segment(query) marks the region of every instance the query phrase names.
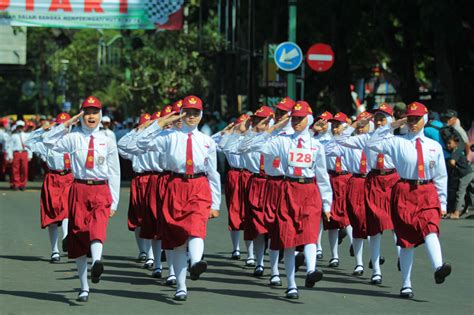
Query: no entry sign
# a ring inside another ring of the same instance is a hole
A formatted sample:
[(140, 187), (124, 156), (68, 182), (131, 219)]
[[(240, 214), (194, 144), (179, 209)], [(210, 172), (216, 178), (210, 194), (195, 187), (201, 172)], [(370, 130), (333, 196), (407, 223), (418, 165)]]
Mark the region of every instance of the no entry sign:
[(306, 60), (309, 67), (313, 70), (317, 72), (323, 72), (329, 70), (332, 66), (334, 62), (334, 53), (332, 49), (328, 44), (318, 43), (311, 46), (308, 51), (306, 55)]

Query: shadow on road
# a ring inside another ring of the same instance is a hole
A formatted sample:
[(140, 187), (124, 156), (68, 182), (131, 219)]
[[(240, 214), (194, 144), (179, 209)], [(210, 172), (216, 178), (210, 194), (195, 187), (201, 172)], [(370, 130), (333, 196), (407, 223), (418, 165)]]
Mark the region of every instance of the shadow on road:
[(0, 295), (8, 295), (21, 297), (35, 299), (43, 301), (49, 301), (62, 303), (67, 304), (71, 306), (78, 306), (80, 305), (71, 300), (67, 298), (63, 295), (51, 293), (45, 293), (25, 291), (16, 291), (0, 290)]
[(22, 261), (31, 262), (35, 262), (40, 261), (49, 262), (49, 260), (39, 256), (25, 256), (17, 255), (19, 256), (11, 255), (0, 255), (0, 259), (6, 259)]

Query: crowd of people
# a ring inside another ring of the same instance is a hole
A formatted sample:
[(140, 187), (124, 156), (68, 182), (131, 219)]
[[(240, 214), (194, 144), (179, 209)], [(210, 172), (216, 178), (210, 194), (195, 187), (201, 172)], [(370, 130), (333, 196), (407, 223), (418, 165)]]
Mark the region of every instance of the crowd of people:
[[(75, 260), (81, 287), (77, 301), (87, 302), (89, 297), (88, 257), (92, 258), (90, 275), (92, 283), (99, 283), (105, 265), (101, 260), (109, 219), (117, 210), (121, 177), (128, 166), (120, 160), (129, 160), (132, 170), (127, 227), (134, 233), (138, 250), (138, 258), (155, 278), (163, 278), (162, 260), (167, 262), (166, 285), (176, 286), (174, 300), (185, 301), (187, 297), (186, 277), (189, 268), (190, 280), (198, 280), (208, 267), (203, 257), (207, 221), (218, 217), (221, 206), (221, 176), (226, 181), (223, 185), (228, 215), (228, 225), (232, 247), (231, 259), (241, 260), (240, 238), (242, 230), (246, 248), (245, 266), (254, 268), (253, 275), (260, 278), (265, 274), (264, 257), (267, 247), (270, 260), (269, 286), (283, 286), (278, 263), (283, 259), (287, 283), (286, 298), (298, 300), (299, 294), (294, 273), (306, 265), (305, 287), (311, 288), (324, 277), (317, 263), (323, 256), (322, 241), (323, 231), (327, 231), (330, 248), (329, 267), (339, 267), (338, 245), (346, 236), (351, 244), (350, 255), (354, 257), (353, 276), (362, 276), (365, 270), (362, 258), (364, 240), (368, 240), (370, 253), (371, 285), (382, 285), (381, 237), (384, 231), (392, 233), (402, 280), (400, 297), (413, 298), (411, 275), (415, 246), (425, 243), (433, 269), (435, 282), (441, 284), (451, 272), (451, 265), (443, 261), (438, 233), (441, 218), (457, 219), (467, 211), (473, 199), (474, 128), (464, 131), (454, 110), (447, 110), (440, 117), (419, 102), (393, 107), (384, 103), (370, 111), (363, 111), (352, 119), (342, 112), (314, 115), (310, 104), (285, 97), (274, 109), (263, 105), (253, 113), (243, 114), (228, 125), (204, 113), (202, 99), (191, 94), (154, 113), (143, 113), (136, 124), (131, 120), (125, 121), (123, 127), (111, 130), (112, 119), (102, 115), (102, 103), (92, 95), (81, 104), (80, 113), (72, 117), (62, 112), (53, 120), (44, 119), (36, 125), (20, 120), (13, 122), (3, 120), (0, 126), (1, 159), (0, 172), (3, 177), (9, 172), (11, 189), (25, 190), (33, 156), (39, 157), (45, 174), (41, 194), (41, 228), (48, 229), (51, 246), (51, 264), (60, 261), (58, 228), (62, 227), (62, 250)], [(227, 163), (218, 163), (220, 155)]]

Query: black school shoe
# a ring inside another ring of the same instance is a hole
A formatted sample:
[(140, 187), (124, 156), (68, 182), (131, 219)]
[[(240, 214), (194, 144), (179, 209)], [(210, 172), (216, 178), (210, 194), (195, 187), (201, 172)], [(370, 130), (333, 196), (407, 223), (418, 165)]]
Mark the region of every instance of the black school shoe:
[(186, 301), (187, 299), (187, 292), (183, 290), (180, 290), (176, 292), (174, 298), (172, 298), (176, 301)]
[(382, 275), (380, 274), (376, 274), (372, 276), (370, 282), (371, 284), (378, 285), (382, 284)]
[(104, 270), (104, 266), (102, 262), (100, 260), (96, 260), (91, 269), (91, 279), (92, 283), (99, 283), (100, 281), (101, 274), (102, 274)]
[[(89, 291), (85, 290), (81, 290), (79, 293), (78, 297), (77, 297), (76, 301), (81, 302), (88, 302)], [(86, 295), (81, 296), (82, 292), (83, 293), (85, 292), (88, 294)]]
[(335, 268), (339, 267), (339, 259), (337, 258), (332, 258), (329, 262), (329, 263), (328, 267)]
[(206, 271), (207, 269), (207, 262), (203, 260), (202, 260), (198, 262), (197, 262), (190, 267), (190, 279), (194, 281), (199, 279), (200, 275)]
[(286, 294), (286, 298), (289, 299), (299, 299), (299, 295), (298, 290), (297, 288), (291, 288), (285, 291)]
[(414, 294), (411, 287), (403, 287), (400, 291), (400, 297), (403, 298), (410, 299), (414, 297)]
[(60, 253), (58, 252), (54, 252), (51, 254), (50, 263), (59, 263), (60, 261)]
[[(362, 276), (364, 272), (364, 267), (361, 265), (356, 265), (356, 267), (355, 267), (353, 272), (352, 275), (357, 276)], [(359, 268), (360, 267), (362, 268)]]
[(310, 288), (314, 287), (315, 283), (320, 281), (323, 277), (323, 273), (320, 271), (318, 269), (307, 274), (305, 281), (305, 286), (306, 288)]
[(271, 286), (282, 286), (282, 284), (281, 279), (279, 275), (273, 275), (270, 277), (269, 284)]
[(240, 251), (238, 250), (234, 250), (231, 255), (231, 259), (234, 260), (240, 260), (241, 256), (240, 255)]
[(258, 265), (257, 267), (256, 265), (254, 272), (253, 271), (253, 276), (258, 277), (262, 277), (264, 273), (264, 267), (260, 265)]
[(437, 268), (437, 269), (434, 274), (435, 282), (436, 284), (440, 284), (444, 282), (446, 277), (450, 275), (452, 269), (450, 264), (448, 263), (444, 263), (441, 267)]

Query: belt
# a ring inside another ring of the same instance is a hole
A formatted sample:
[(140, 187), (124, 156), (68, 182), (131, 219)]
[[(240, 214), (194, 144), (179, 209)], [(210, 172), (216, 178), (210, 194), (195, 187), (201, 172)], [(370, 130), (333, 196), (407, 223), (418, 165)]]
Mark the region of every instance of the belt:
[(12, 152), (17, 153), (28, 152), (26, 150), (16, 150)]
[(108, 181), (106, 180), (90, 180), (78, 179), (74, 179), (74, 183), (75, 182), (88, 185), (103, 185), (108, 184)]
[(433, 180), (417, 180), (405, 179), (401, 179), (402, 182), (408, 183), (414, 185), (424, 185), (433, 183)]
[(263, 178), (266, 179), (270, 177), (266, 174), (256, 173), (252, 173), (252, 176), (259, 178)]
[(49, 169), (48, 172), (54, 174), (60, 175), (63, 176), (71, 173), (73, 171), (69, 170), (55, 170)]
[(286, 180), (290, 182), (295, 182), (303, 184), (307, 184), (314, 183), (314, 178), (299, 178), (285, 177), (285, 181)]
[(237, 171), (241, 172), (245, 169), (241, 168), (230, 167), (229, 170)]
[(161, 174), (160, 172), (150, 171), (144, 171), (146, 172), (136, 173), (135, 171), (134, 176), (142, 176), (156, 174)]
[(272, 180), (284, 180), (285, 178), (285, 176), (281, 175), (283, 176), (273, 176), (267, 175), (267, 179)]
[(367, 176), (367, 174), (357, 173), (353, 173), (352, 176), (358, 178), (366, 178)]
[(179, 173), (171, 172), (171, 176), (186, 179), (193, 179), (203, 177), (207, 176), (206, 175), (205, 173), (200, 173), (188, 175), (187, 174), (183, 174)]
[(347, 171), (337, 172), (333, 170), (328, 170), (328, 174), (333, 175), (344, 175), (351, 174)]
[(385, 169), (381, 170), (377, 169), (372, 169), (370, 172), (377, 175), (387, 175), (392, 174), (396, 172), (396, 169)]

